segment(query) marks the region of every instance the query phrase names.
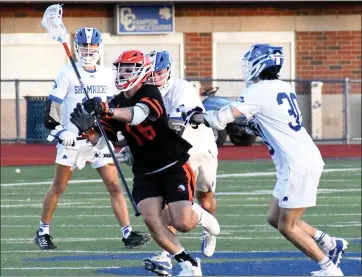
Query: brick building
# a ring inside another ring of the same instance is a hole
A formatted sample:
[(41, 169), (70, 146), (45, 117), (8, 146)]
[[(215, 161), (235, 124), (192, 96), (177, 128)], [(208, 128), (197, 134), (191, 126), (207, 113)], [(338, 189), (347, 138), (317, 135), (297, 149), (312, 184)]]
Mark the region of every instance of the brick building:
[[(215, 3), (186, 3), (175, 1), (175, 32), (167, 35), (115, 35), (115, 3), (65, 3), (63, 19), (69, 33), (69, 43), (77, 28), (83, 26), (98, 27), (104, 35), (104, 54), (101, 61), (108, 66), (123, 49), (136, 48), (143, 50), (163, 48), (169, 50), (174, 57), (176, 75), (186, 78), (241, 78), (240, 65), (240, 57), (252, 43), (271, 43), (284, 46), (286, 60), (281, 76), (286, 79), (361, 79), (361, 22), (362, 2), (356, 2), (284, 2), (249, 2), (229, 3), (222, 1)], [(40, 3), (28, 4), (3, 3), (1, 11), (2, 55), (2, 79), (54, 79), (60, 67), (67, 62), (62, 48), (47, 37), (40, 24), (41, 17), (48, 4)], [(325, 84), (323, 93), (338, 95), (325, 101), (339, 101), (343, 90), (343, 84)], [(48, 93), (49, 84), (37, 85), (27, 82), (21, 90), (27, 89), (28, 93)], [(221, 85), (221, 89), (232, 90), (230, 95), (234, 95), (240, 91), (239, 87)], [(11, 61), (22, 56), (25, 51), (27, 58), (21, 66)], [(325, 121), (329, 124), (341, 117), (338, 113), (333, 119), (326, 111)], [(359, 95), (361, 88), (360, 84), (354, 84), (352, 92)], [(351, 104), (359, 107), (360, 115), (360, 94)], [(300, 85), (300, 93), (311, 90)], [(352, 125), (360, 126), (360, 120)], [(337, 132), (343, 132), (342, 126)], [(332, 133), (331, 137), (340, 135)], [(343, 109), (340, 103), (338, 109)], [(306, 108), (307, 114), (311, 111)], [(309, 120), (306, 114), (305, 121)]]

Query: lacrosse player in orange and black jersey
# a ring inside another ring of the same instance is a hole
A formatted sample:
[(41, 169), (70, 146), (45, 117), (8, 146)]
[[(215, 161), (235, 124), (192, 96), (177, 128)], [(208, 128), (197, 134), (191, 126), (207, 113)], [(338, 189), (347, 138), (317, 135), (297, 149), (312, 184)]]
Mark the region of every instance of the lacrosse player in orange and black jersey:
[[(218, 236), (220, 229), (217, 220), (193, 201), (194, 185), (194, 177), (192, 171), (186, 162), (189, 158), (188, 151), (192, 146), (168, 127), (168, 121), (161, 94), (156, 87), (144, 84), (150, 76), (153, 69), (151, 59), (139, 51), (134, 50), (123, 52), (114, 63), (117, 71), (115, 83), (120, 93), (108, 104), (94, 98), (87, 101), (82, 105), (78, 103), (70, 119), (78, 128), (83, 135), (94, 144), (102, 143), (103, 138), (94, 126), (93, 114), (99, 114), (102, 118), (101, 123), (106, 132), (109, 140), (117, 141), (117, 132), (121, 131), (127, 141), (134, 160), (133, 164), (134, 182), (132, 194), (139, 210), (154, 240), (164, 249), (173, 255), (182, 268), (180, 275), (189, 276), (202, 276), (199, 258), (193, 259), (181, 245), (176, 237), (166, 226), (171, 225), (181, 232), (188, 232), (199, 224), (213, 234)], [(168, 208), (161, 211), (167, 203)]]

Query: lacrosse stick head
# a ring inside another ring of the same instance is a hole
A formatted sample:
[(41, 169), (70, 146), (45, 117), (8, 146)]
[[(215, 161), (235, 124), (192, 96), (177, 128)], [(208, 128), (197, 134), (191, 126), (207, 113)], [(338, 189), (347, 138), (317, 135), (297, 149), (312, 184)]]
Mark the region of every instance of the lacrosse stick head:
[(49, 6), (44, 13), (42, 20), (42, 26), (46, 29), (48, 33), (52, 38), (53, 39), (58, 41), (62, 43), (65, 42), (66, 38), (66, 33), (67, 35), (66, 29), (62, 21), (62, 18), (63, 10), (60, 4), (55, 4), (50, 6)]

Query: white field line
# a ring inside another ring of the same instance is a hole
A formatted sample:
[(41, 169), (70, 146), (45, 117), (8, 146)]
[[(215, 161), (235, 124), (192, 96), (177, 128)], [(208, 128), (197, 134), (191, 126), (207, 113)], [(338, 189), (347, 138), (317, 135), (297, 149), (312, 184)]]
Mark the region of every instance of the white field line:
[[(131, 250), (123, 251), (101, 250), (48, 250), (47, 253), (72, 253), (93, 254), (152, 254), (155, 252), (153, 251), (149, 251), (145, 250), (143, 251), (135, 250), (129, 249)], [(221, 250), (216, 252), (219, 253), (272, 253), (280, 253), (280, 251), (271, 250), (269, 251), (266, 250), (262, 251), (249, 251), (245, 252), (237, 251), (225, 251)], [(42, 250), (4, 250), (0, 252), (3, 253), (44, 253), (44, 251)], [(345, 257), (342, 259), (361, 260), (361, 258), (359, 257)], [(201, 251), (191, 251), (194, 253), (201, 253)], [(295, 253), (297, 252), (289, 251), (282, 251), (285, 252)], [(106, 267), (101, 267), (104, 268), (108, 268)]]
[[(225, 174), (221, 174), (217, 175), (218, 180), (219, 179), (225, 178), (240, 177), (246, 177), (267, 176), (276, 176), (276, 172), (272, 171), (274, 172), (259, 172), (245, 173)], [(13, 183), (9, 183), (1, 184), (1, 187), (7, 187), (24, 186), (45, 185), (49, 185), (53, 182), (49, 181), (45, 181), (41, 182), (31, 182)], [(323, 173), (338, 172), (355, 171), (359, 171), (362, 169), (360, 168), (347, 168), (345, 169), (338, 168), (334, 169), (324, 169)], [(88, 179), (86, 180), (71, 180), (70, 179), (69, 184), (75, 183), (73, 184), (80, 183), (95, 183), (102, 182), (102, 180), (100, 179)], [(133, 178), (126, 178), (127, 182), (133, 180)]]
[[(220, 225), (221, 228), (231, 229), (232, 230), (227, 231), (232, 233), (237, 232), (261, 232), (274, 231), (276, 230), (267, 225), (259, 224), (261, 225)], [(62, 224), (58, 225), (54, 225), (58, 228), (113, 228), (117, 228), (120, 226), (116, 224), (75, 224), (77, 225), (71, 224)], [(337, 228), (350, 227), (360, 227), (362, 222), (350, 222), (342, 223), (344, 222), (337, 224), (326, 224), (314, 225), (317, 227), (333, 227)], [(34, 225), (28, 224), (18, 225), (1, 225), (1, 228), (36, 228), (40, 225)], [(131, 225), (134, 227), (145, 227), (145, 225)], [(248, 227), (254, 227), (254, 229), (243, 229)]]
[[(99, 238), (91, 237), (74, 237), (72, 238), (57, 238), (56, 241), (65, 243), (72, 242), (78, 242), (76, 243), (84, 242), (107, 241), (119, 241), (122, 239), (119, 237), (97, 237)], [(6, 239), (2, 238), (1, 240), (1, 244), (33, 244), (33, 237), (28, 238), (10, 238)], [(224, 236), (220, 235), (216, 238), (219, 240), (256, 240), (255, 236), (253, 237), (240, 237)], [(280, 236), (268, 236), (266, 237), (258, 237), (257, 240), (282, 240), (286, 238)], [(180, 239), (193, 239), (200, 240), (201, 236), (179, 236)], [(354, 240), (361, 239), (361, 236), (356, 238), (343, 238), (349, 240)], [(228, 232), (223, 234), (228, 235)]]
[[(217, 201), (234, 201), (255, 200), (271, 200), (271, 197), (251, 197), (235, 198), (231, 198), (215, 197)], [(38, 198), (40, 199), (34, 198), (30, 198), (26, 199), (22, 198), (23, 199), (1, 199), (0, 203), (9, 202), (29, 202), (28, 204), (32, 204), (31, 202), (39, 203), (44, 198)], [(357, 198), (358, 200), (362, 197), (359, 195), (352, 195), (350, 196), (321, 196), (317, 198), (320, 199), (350, 199)], [(83, 198), (88, 202), (82, 202), (85, 203), (102, 201), (106, 201), (107, 202), (111, 200), (108, 198)], [(59, 204), (64, 203), (71, 203), (79, 199), (61, 199)], [(228, 206), (226, 205), (217, 205), (220, 206)], [(1, 194), (1, 196), (7, 195), (5, 194)], [(40, 194), (44, 196), (44, 193)], [(21, 195), (24, 196), (23, 192)], [(231, 204), (230, 206), (234, 205), (235, 204)]]
[[(227, 198), (217, 194), (215, 197), (217, 201), (240, 201), (249, 200), (253, 201), (266, 200), (271, 200), (272, 196), (268, 197), (242, 197), (244, 198), (237, 197), (231, 198)], [(1, 199), (1, 202), (38, 202), (43, 200), (44, 192), (39, 192), (37, 193), (27, 193), (26, 196), (33, 195), (39, 195), (43, 197), (41, 198), (37, 199), (29, 197), (29, 200), (23, 198), (19, 199)], [(361, 195), (351, 195), (349, 196), (318, 196), (318, 199), (357, 199), (357, 200), (361, 199)], [(72, 192), (71, 195), (91, 195), (95, 194), (108, 195), (110, 194), (106, 192), (102, 193), (82, 192)], [(109, 201), (109, 198), (84, 198), (88, 201)], [(1, 193), (1, 196), (19, 195), (24, 196), (24, 193), (14, 193)], [(67, 199), (63, 198), (59, 201), (66, 202), (70, 202), (75, 200), (72, 199)], [(237, 196), (239, 195), (234, 195)]]
[(103, 267), (101, 266), (97, 267), (93, 267), (87, 266), (85, 267), (18, 267), (20, 268), (12, 267), (6, 267), (1, 269), (4, 270), (81, 270), (98, 269), (119, 269), (120, 267), (113, 266), (111, 267)]
[[(343, 216), (361, 216), (362, 214), (360, 213), (351, 213), (335, 214), (331, 213), (329, 214), (306, 214), (303, 216), (308, 217), (322, 217), (320, 216), (326, 217)], [(251, 214), (253, 215), (247, 214), (224, 214), (223, 217), (255, 217), (262, 216), (266, 217), (266, 214)]]
[[(31, 182), (13, 183), (9, 183), (1, 184), (1, 187), (6, 187), (25, 186), (44, 185), (51, 185), (52, 183), (52, 181), (44, 181), (40, 182)], [(71, 180), (70, 179), (69, 184), (76, 184), (83, 183), (81, 184), (92, 183), (102, 183), (102, 180), (100, 179), (86, 179), (84, 180)], [(133, 180), (133, 178), (126, 178), (127, 181), (129, 181)]]
[[(67, 203), (59, 203), (58, 205), (59, 207), (73, 209), (71, 208), (84, 209), (109, 209), (112, 207), (109, 205), (85, 205), (90, 203), (89, 202), (71, 202)], [(23, 207), (32, 208), (41, 208), (43, 204), (5, 204), (0, 206), (2, 207), (0, 208), (25, 208)], [(220, 207), (268, 207), (271, 205), (269, 204), (221, 204), (217, 206)], [(361, 204), (360, 204), (321, 204), (316, 207), (339, 207), (343, 205), (344, 209), (346, 207), (361, 207)], [(130, 207), (132, 206), (128, 205), (126, 206)]]
[[(260, 195), (272, 195), (273, 190), (254, 190), (256, 191), (236, 192), (217, 192), (215, 193), (216, 197), (219, 196), (230, 196), (247, 195), (251, 196)], [(338, 192), (361, 192), (361, 189), (359, 188), (355, 189), (320, 189), (318, 190), (318, 194), (328, 194)], [(0, 206), (5, 208), (6, 205), (5, 205)], [(4, 195), (3, 193), (0, 195)], [(94, 194), (96, 193), (92, 193), (90, 194)], [(83, 203), (87, 203), (89, 202), (85, 202)], [(352, 197), (356, 197), (356, 194), (355, 196)], [(89, 199), (84, 199), (87, 200)]]
[[(114, 217), (114, 215), (110, 213), (111, 214), (90, 214), (62, 215), (54, 215), (53, 218), (67, 218), (88, 217)], [(311, 213), (312, 214), (306, 214), (303, 216), (310, 217), (321, 217), (321, 216), (325, 217), (346, 216), (361, 216), (362, 214), (360, 213), (342, 213), (338, 214), (334, 213), (315, 214)], [(234, 214), (232, 215), (228, 214), (224, 214), (223, 217), (266, 217), (266, 213), (264, 214)], [(39, 215), (1, 215), (1, 218), (39, 218)]]

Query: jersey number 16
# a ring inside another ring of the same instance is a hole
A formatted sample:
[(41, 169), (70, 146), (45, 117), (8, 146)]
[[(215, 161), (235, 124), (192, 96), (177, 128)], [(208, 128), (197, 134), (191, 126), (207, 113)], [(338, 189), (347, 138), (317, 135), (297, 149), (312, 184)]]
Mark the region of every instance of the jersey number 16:
[(141, 124), (134, 126), (132, 126), (128, 124), (126, 124), (126, 131), (132, 135), (140, 146), (144, 144), (144, 140), (146, 140), (150, 141), (154, 139), (156, 135), (156, 133), (152, 126), (147, 124), (141, 123)]

